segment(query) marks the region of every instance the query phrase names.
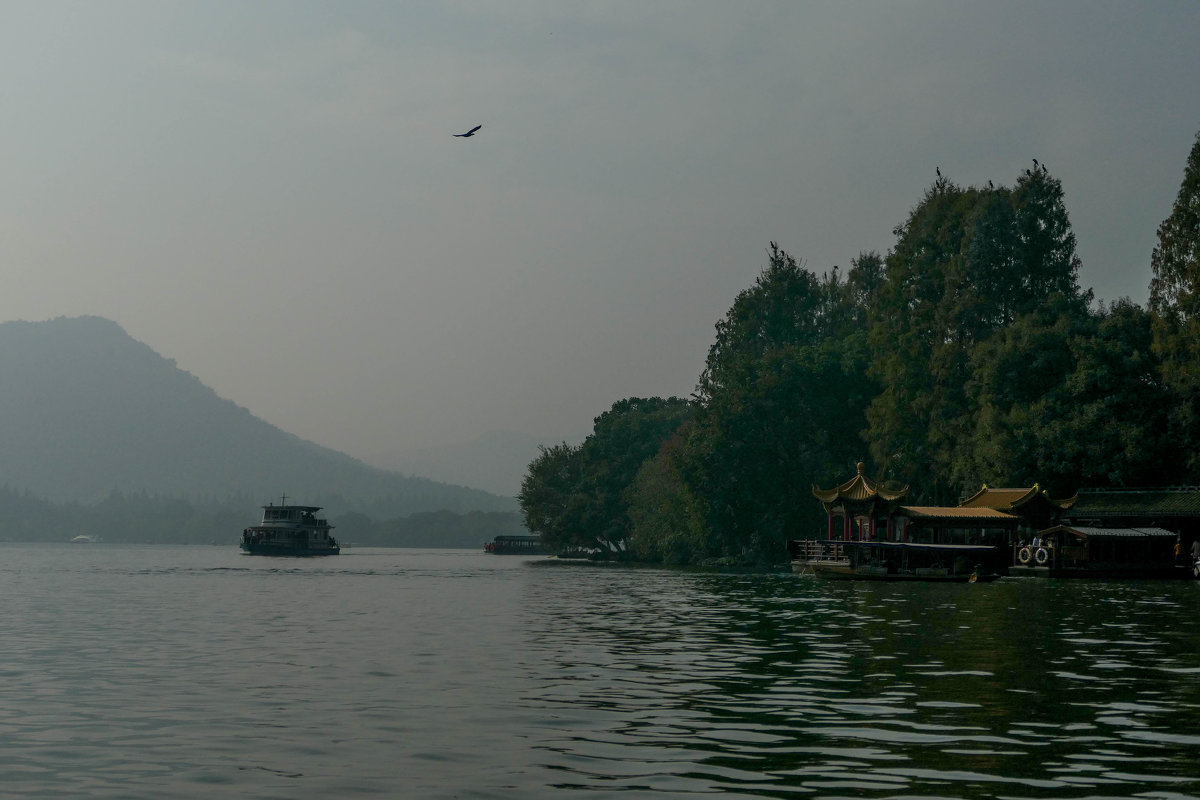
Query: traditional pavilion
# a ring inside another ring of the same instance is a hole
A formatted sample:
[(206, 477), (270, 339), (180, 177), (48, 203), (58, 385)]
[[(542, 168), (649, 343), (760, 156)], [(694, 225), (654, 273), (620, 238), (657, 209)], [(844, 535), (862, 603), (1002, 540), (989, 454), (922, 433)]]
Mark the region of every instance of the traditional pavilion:
[[(910, 488), (906, 485), (873, 482), (865, 474), (865, 466), (861, 461), (857, 466), (857, 476), (827, 491), (813, 486), (813, 495), (822, 502), (828, 516), (827, 538), (832, 541), (885, 541), (939, 544), (984, 544), (1007, 545), (1019, 526), (1022, 519), (1017, 515), (985, 503), (952, 507), (902, 505)], [(993, 495), (991, 501), (999, 501), (999, 496)]]
[[(865, 474), (865, 464), (860, 461), (857, 465), (857, 475), (847, 482), (828, 490), (823, 490), (814, 485), (812, 489), (813, 495), (822, 502), (828, 516), (828, 540), (841, 539), (846, 541), (875, 539), (881, 522), (885, 531), (885, 538), (890, 539), (891, 526), (896, 510), (908, 494), (909, 487), (888, 482), (880, 484), (870, 480)], [(840, 522), (834, 523), (839, 516)]]
[(1078, 496), (1063, 500), (1054, 500), (1035, 483), (1031, 488), (992, 488), (985, 483), (978, 492), (959, 503), (961, 508), (991, 508), (1019, 517), (1019, 531), (1030, 538), (1037, 532), (1058, 524), (1063, 515), (1076, 503)]

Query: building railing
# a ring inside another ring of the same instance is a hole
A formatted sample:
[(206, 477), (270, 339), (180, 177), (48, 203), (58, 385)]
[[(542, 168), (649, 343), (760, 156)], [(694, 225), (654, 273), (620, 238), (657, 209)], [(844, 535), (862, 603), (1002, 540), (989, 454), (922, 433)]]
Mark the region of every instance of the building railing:
[(847, 562), (848, 559), (844, 551), (844, 542), (837, 540), (824, 540), (802, 539), (793, 541), (790, 548), (793, 561), (810, 562)]

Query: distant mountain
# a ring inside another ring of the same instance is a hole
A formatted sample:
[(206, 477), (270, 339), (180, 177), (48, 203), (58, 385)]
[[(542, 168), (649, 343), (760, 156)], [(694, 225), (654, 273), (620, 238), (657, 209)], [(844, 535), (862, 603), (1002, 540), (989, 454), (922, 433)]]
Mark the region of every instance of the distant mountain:
[(258, 505), (286, 492), (297, 501), (325, 506), (332, 512), (355, 511), (380, 519), (427, 511), (514, 511), (515, 500), (478, 490), (392, 473), (291, 435), (253, 416), (248, 410), (220, 397), (190, 374), (127, 335), (116, 323), (95, 316), (0, 324), (0, 484), (60, 501), (92, 502), (116, 490), (193, 498), (251, 498)]
[(461, 444), (405, 450), (395, 450), (363, 457), (366, 462), (381, 468), (425, 476), (438, 480), (481, 488), (497, 494), (516, 496), (528, 466), (539, 454), (538, 445), (556, 445), (559, 440), (508, 431), (492, 431)]

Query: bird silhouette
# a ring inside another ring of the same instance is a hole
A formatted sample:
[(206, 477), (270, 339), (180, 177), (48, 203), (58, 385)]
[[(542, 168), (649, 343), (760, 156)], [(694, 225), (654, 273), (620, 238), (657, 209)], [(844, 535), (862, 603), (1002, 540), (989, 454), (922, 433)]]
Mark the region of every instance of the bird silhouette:
[(992, 181), (990, 179), (988, 182), (989, 189), (994, 189), (994, 185)]
[(483, 125), (478, 125), (473, 128), (467, 132), (462, 134), (453, 134), (452, 136), (459, 138), (465, 138), (473, 136)]
[(1048, 169), (1044, 162), (1041, 166), (1041, 168), (1043, 173), (1048, 173)]
[(936, 173), (939, 178), (943, 176), (940, 170), (940, 167), (935, 167), (935, 169)]
[(1040, 166), (1038, 159), (1034, 158), (1032, 160), (1035, 166), (1036, 167)]

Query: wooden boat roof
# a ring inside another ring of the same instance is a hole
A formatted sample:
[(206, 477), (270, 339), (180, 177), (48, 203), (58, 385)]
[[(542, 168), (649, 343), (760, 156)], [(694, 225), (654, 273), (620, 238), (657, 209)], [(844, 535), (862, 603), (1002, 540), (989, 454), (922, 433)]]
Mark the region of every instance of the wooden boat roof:
[(1157, 527), (1125, 528), (1106, 528), (1100, 527), (1059, 525), (1041, 532), (1042, 536), (1058, 532), (1065, 532), (1081, 539), (1128, 538), (1165, 538), (1176, 539), (1177, 533)]

